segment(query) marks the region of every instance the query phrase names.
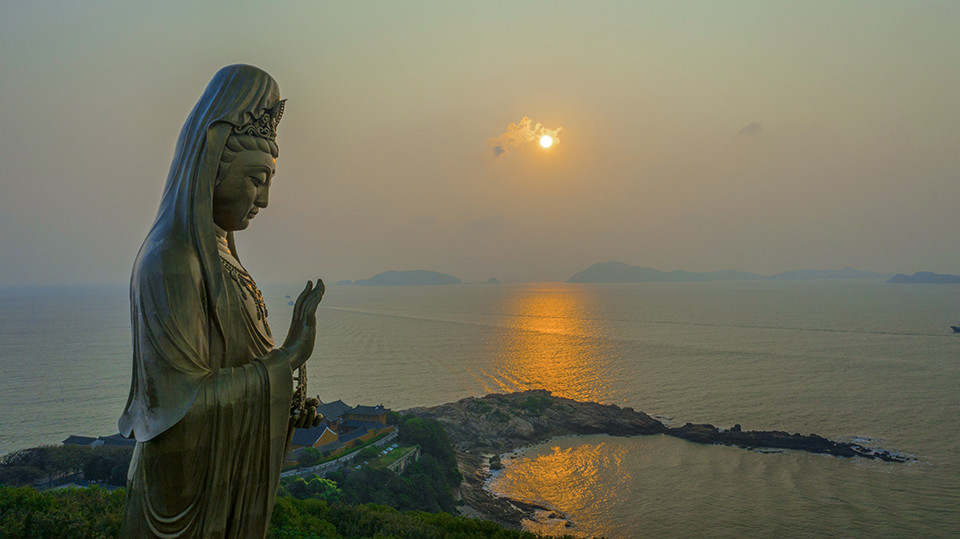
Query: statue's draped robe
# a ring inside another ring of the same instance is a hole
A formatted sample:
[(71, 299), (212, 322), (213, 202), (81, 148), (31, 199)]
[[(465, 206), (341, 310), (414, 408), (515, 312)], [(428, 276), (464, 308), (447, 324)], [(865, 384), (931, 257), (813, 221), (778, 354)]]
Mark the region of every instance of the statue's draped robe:
[(162, 263), (152, 271), (143, 272), (142, 288), (153, 292), (140, 296), (136, 333), (141, 361), (162, 365), (157, 391), (177, 385), (181, 374), (202, 377), (194, 402), (180, 421), (151, 440), (138, 442), (130, 469), (124, 526), (125, 536), (260, 537), (267, 527), (283, 461), (292, 392), (292, 373), (285, 357), (261, 360), (274, 345), (265, 318), (258, 320), (254, 295), (225, 274), (227, 298), (233, 312), (222, 320), (226, 343), (231, 343), (231, 352), (223, 355), (222, 364), (213, 370), (206, 350), (220, 339), (208, 339), (208, 321), (196, 308), (204, 304), (200, 282), (189, 272), (164, 272)]
[(264, 316), (258, 317), (252, 293), (234, 281), (220, 255), (225, 249), (236, 267), (243, 268), (219, 239), (212, 220), (212, 198), (220, 155), (233, 126), (240, 126), (279, 101), (279, 90), (274, 79), (256, 67), (237, 65), (219, 71), (183, 126), (157, 218), (139, 253), (131, 279), (131, 317), (134, 352), (130, 396), (119, 422), (120, 433), (138, 440), (128, 474), (122, 537), (264, 537), (269, 522), (285, 451), (293, 383), (288, 358), (276, 351)]

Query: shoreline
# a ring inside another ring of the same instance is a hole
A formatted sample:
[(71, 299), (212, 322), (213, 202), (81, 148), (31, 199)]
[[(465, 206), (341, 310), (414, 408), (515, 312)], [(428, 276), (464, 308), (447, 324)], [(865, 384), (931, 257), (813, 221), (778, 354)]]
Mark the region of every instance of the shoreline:
[(551, 509), (541, 505), (496, 495), (488, 490), (488, 482), (491, 477), (489, 469), (490, 457), (457, 451), (456, 455), (459, 469), (463, 477), (459, 492), (462, 503), (459, 509), (460, 515), (492, 521), (511, 529), (522, 529), (523, 521), (533, 519), (538, 511), (548, 511), (558, 514)]
[[(523, 520), (543, 523), (547, 520), (561, 520), (565, 528), (575, 528), (575, 522), (571, 517), (557, 508), (532, 502), (519, 501), (513, 498), (495, 493), (490, 488), (491, 482), (500, 472), (504, 471), (526, 452), (540, 446), (561, 440), (583, 438), (594, 436), (610, 436), (605, 434), (570, 434), (556, 436), (544, 441), (520, 446), (499, 454), (491, 455), (487, 454), (481, 455), (481, 466), (474, 472), (483, 479), (481, 487), (488, 496), (496, 499), (505, 500), (518, 509), (522, 509), (524, 514), (508, 522), (501, 523), (506, 527), (516, 521), (516, 529), (523, 529)], [(466, 513), (470, 512), (482, 515), (476, 508), (468, 507), (468, 512), (461, 511), (461, 516), (473, 516)], [(494, 461), (500, 466), (496, 469), (492, 468)], [(481, 518), (492, 519), (484, 516), (475, 516)], [(458, 465), (460, 460), (458, 453)]]
[(565, 527), (574, 527), (574, 523), (565, 515), (553, 508), (496, 495), (486, 488), (491, 477), (490, 465), (507, 455), (560, 437), (592, 435), (629, 436), (661, 434), (705, 445), (726, 445), (751, 450), (796, 450), (847, 458), (857, 457), (901, 464), (915, 459), (909, 456), (852, 442), (838, 442), (813, 434), (804, 435), (782, 431), (744, 431), (739, 424), (725, 430), (710, 424), (685, 424), (681, 427), (671, 427), (645, 413), (628, 408), (556, 397), (546, 390), (530, 390), (522, 392), (471, 397), (432, 407), (417, 407), (402, 411), (421, 417), (435, 419), (442, 424), (455, 451), (459, 470), (464, 477), (460, 487), (461, 515), (490, 520), (513, 529), (522, 529), (524, 520), (536, 521), (539, 513), (566, 521)]

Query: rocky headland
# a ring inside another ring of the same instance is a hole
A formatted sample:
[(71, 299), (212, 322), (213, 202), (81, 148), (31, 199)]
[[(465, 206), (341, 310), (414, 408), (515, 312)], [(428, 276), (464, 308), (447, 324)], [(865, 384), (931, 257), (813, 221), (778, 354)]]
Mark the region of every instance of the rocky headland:
[(469, 397), (453, 403), (408, 409), (406, 413), (437, 420), (443, 425), (456, 451), (460, 470), (464, 477), (461, 492), (466, 514), (496, 521), (505, 526), (518, 527), (523, 519), (531, 519), (536, 512), (551, 509), (520, 501), (495, 496), (484, 488), (491, 469), (499, 469), (499, 454), (522, 447), (537, 444), (559, 436), (604, 434), (616, 436), (628, 436), (661, 434), (681, 438), (694, 443), (735, 446), (749, 449), (794, 450), (844, 457), (857, 457), (894, 462), (906, 462), (906, 457), (885, 451), (868, 448), (854, 443), (833, 441), (815, 434), (805, 435), (780, 431), (744, 431), (738, 424), (726, 430), (707, 424), (686, 424), (681, 427), (670, 427), (646, 414), (628, 407), (578, 401), (555, 396), (543, 389), (506, 394), (492, 394), (482, 397)]

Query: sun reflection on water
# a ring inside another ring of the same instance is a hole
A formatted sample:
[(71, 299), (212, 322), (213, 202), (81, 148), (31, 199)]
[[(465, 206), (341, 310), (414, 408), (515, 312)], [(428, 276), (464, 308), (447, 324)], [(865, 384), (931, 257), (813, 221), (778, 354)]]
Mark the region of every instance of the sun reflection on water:
[(509, 332), (494, 344), (496, 372), (488, 373), (503, 392), (531, 389), (547, 389), (557, 396), (581, 400), (603, 401), (608, 392), (607, 360), (598, 351), (599, 341), (597, 322), (591, 317), (593, 298), (582, 286), (559, 285), (537, 285), (522, 289), (506, 297), (501, 309), (508, 317)]
[[(604, 441), (597, 443), (581, 443), (575, 439), (561, 440), (547, 452), (532, 456), (522, 456), (511, 462), (491, 480), (489, 487), (491, 491), (518, 499), (536, 502), (548, 507), (555, 508), (570, 516), (590, 515), (593, 522), (587, 528), (592, 528), (606, 519), (604, 513), (619, 502), (624, 493), (629, 491), (631, 478), (621, 465), (623, 455), (617, 443), (612, 445)], [(539, 533), (556, 534), (576, 534), (577, 530), (564, 527), (564, 521), (544, 519), (537, 522), (525, 522), (525, 529)]]

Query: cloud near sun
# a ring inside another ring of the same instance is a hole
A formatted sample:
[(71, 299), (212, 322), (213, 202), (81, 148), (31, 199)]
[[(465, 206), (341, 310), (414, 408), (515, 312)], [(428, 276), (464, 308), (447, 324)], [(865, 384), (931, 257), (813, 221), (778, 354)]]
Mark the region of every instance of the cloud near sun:
[(563, 127), (548, 128), (539, 123), (534, 124), (529, 117), (524, 116), (519, 122), (509, 124), (505, 132), (498, 136), (488, 140), (492, 148), (493, 156), (497, 158), (506, 153), (511, 149), (520, 148), (531, 145), (538, 145), (544, 136), (550, 137), (550, 142), (543, 147), (559, 144), (558, 136)]

